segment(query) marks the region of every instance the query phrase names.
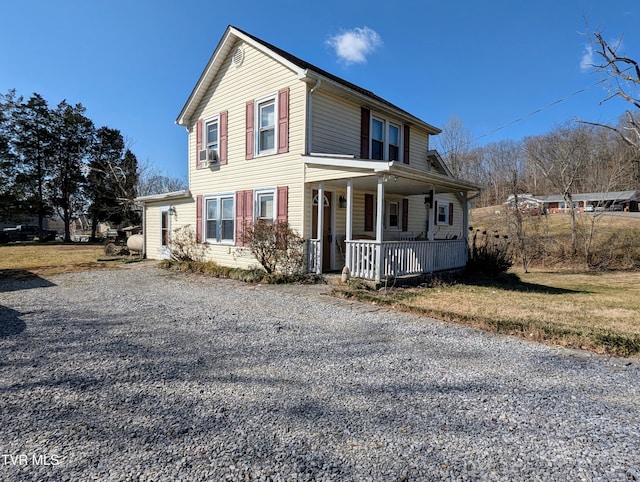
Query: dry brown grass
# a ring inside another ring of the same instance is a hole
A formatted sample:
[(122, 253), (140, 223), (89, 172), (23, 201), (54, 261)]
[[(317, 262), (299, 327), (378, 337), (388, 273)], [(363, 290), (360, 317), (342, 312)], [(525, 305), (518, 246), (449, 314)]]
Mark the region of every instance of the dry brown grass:
[(36, 244), (26, 243), (0, 246), (0, 271), (3, 277), (12, 277), (16, 278), (32, 276), (44, 277), (68, 272), (109, 268), (113, 266), (113, 262), (107, 261), (97, 261), (104, 257), (103, 245), (81, 244), (68, 245), (58, 244)]
[(375, 293), (353, 290), (340, 293), (342, 295), (391, 306), (404, 311), (414, 312), (491, 331), (521, 336), (531, 340), (625, 356), (640, 354), (640, 272), (612, 272), (593, 274), (557, 273), (539, 271), (525, 275), (510, 275), (496, 281), (479, 280), (448, 284), (443, 283), (426, 288), (418, 288)]

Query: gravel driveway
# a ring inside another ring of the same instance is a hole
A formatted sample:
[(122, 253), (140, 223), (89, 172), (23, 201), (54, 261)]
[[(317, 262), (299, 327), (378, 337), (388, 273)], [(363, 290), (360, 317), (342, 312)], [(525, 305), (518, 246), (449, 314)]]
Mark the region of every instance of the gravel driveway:
[(249, 286), (237, 282), (162, 271), (152, 263), (139, 263), (118, 269), (62, 275), (46, 280), (0, 281), (0, 479), (8, 481), (41, 480), (384, 480), (596, 480), (617, 481), (640, 480), (640, 365), (637, 359), (613, 358), (534, 344), (322, 295), (325, 286)]

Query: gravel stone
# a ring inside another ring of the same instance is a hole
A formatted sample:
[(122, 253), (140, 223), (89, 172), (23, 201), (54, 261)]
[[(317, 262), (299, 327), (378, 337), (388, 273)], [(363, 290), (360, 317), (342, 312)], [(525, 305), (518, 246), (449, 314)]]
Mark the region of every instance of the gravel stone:
[(240, 480), (273, 481), (375, 481), (466, 480), (617, 481), (640, 480), (640, 365), (637, 358), (615, 358), (527, 342), (373, 306), (326, 296), (327, 286), (253, 285), (161, 270), (148, 261), (106, 271), (93, 271), (17, 281), (0, 278), (0, 481), (100, 480), (105, 481)]

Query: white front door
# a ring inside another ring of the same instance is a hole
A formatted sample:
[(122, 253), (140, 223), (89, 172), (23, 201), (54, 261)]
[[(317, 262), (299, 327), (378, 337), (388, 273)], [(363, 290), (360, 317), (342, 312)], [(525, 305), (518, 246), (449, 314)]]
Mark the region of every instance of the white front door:
[(171, 223), (170, 208), (167, 206), (162, 206), (161, 209), (161, 218), (160, 227), (161, 231), (160, 235), (161, 239), (160, 254), (161, 259), (170, 259), (171, 257), (170, 237), (171, 229)]

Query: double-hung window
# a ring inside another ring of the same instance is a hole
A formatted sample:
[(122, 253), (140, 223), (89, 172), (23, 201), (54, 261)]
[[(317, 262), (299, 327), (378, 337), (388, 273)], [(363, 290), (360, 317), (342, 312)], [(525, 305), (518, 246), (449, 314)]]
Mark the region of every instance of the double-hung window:
[(262, 191), (256, 191), (256, 210), (255, 214), (256, 220), (264, 220), (269, 222), (273, 222), (275, 218), (275, 190), (264, 190)]
[(374, 159), (380, 160), (384, 159), (384, 147), (385, 141), (384, 137), (385, 125), (384, 121), (380, 120), (376, 118), (372, 118), (371, 133), (371, 158)]
[(400, 126), (372, 116), (371, 123), (371, 159), (381, 160), (400, 161), (400, 157), (401, 135)]
[(400, 230), (400, 206), (399, 202), (395, 201), (390, 201), (388, 204), (388, 229), (396, 230)]
[(274, 153), (276, 146), (276, 121), (277, 117), (276, 106), (276, 100), (274, 96), (265, 100), (257, 102), (258, 137), (257, 142), (257, 154), (263, 154)]
[(206, 207), (206, 241), (212, 243), (233, 243), (234, 235), (234, 195), (209, 196), (205, 199)]
[(201, 162), (205, 167), (209, 161), (217, 160), (219, 153), (219, 117), (214, 118), (204, 122), (204, 146), (207, 150), (207, 154), (206, 158), (200, 158)]
[(437, 204), (437, 225), (444, 225), (449, 224), (449, 203), (439, 202)]
[(399, 126), (389, 123), (388, 126), (388, 160), (393, 161), (398, 161), (400, 152), (400, 130)]

